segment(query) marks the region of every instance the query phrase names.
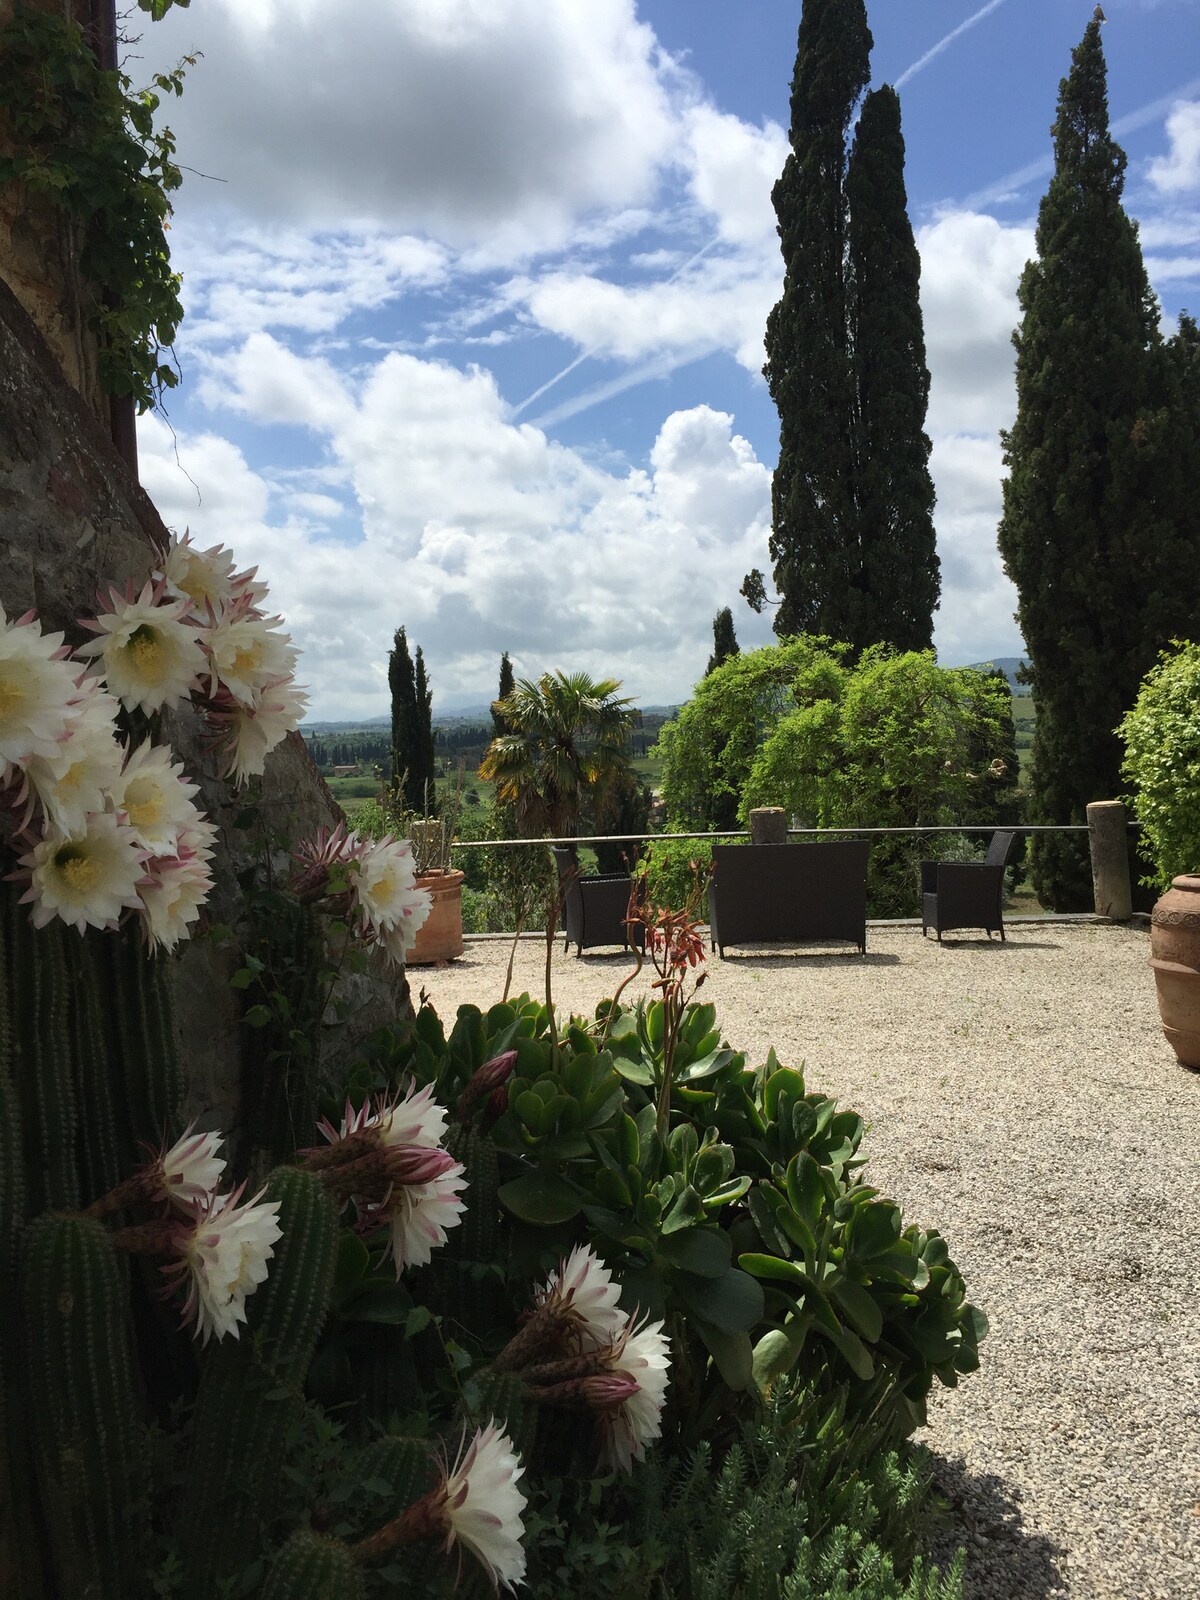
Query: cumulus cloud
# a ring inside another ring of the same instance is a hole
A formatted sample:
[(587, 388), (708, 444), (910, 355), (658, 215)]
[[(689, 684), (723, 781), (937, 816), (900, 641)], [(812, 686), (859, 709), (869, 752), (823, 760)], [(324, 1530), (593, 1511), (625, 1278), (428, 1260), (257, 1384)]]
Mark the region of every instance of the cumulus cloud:
[(1166, 127), (1169, 149), (1166, 155), (1152, 159), (1148, 168), (1148, 179), (1161, 194), (1174, 195), (1200, 191), (1200, 101), (1176, 103), (1167, 118)]
[(950, 665), (1024, 653), (1014, 615), (1017, 599), (1015, 588), (1004, 573), (995, 539), (1001, 508), (1002, 457), (998, 439), (952, 434), (935, 439), (931, 466), (938, 497), (937, 529), (942, 581), (941, 606), (935, 618), (935, 643), (941, 659)]
[(562, 244), (579, 216), (643, 203), (652, 196), (675, 137), (674, 95), (686, 81), (637, 17), (633, 0), (454, 0), (207, 0), (205, 5), (172, 14), (148, 32), (142, 46), (149, 68), (161, 68), (189, 48), (204, 52), (171, 119), (188, 164), (223, 180), (220, 186), (193, 185), (197, 194), (239, 211), (312, 230), (372, 224), (436, 237), (459, 248), (486, 246), (498, 258)]
[(1015, 410), (1014, 353), (1010, 337), (1021, 320), (1016, 292), (1023, 267), (1036, 251), (1031, 227), (1005, 225), (990, 216), (967, 211), (946, 212), (916, 233), (921, 259), (921, 297), (929, 365), (932, 377), (928, 426), (931, 434), (978, 433), (992, 435), (1011, 423)]
[[(304, 674), (313, 688), (314, 715), (372, 716), (386, 708), (386, 655), (392, 633), (402, 622), (426, 652), (440, 704), (477, 700), (488, 691), (501, 650), (509, 650), (519, 672), (577, 668), (622, 678), (629, 692), (644, 699), (684, 696), (705, 665), (712, 614), (735, 599), (745, 570), (762, 560), (769, 520), (770, 473), (734, 429), (731, 415), (702, 406), (666, 418), (643, 469), (603, 470), (529, 425), (514, 424), (490, 374), (392, 353), (375, 365), (352, 404), (321, 411), (314, 398), (327, 384), (318, 362), (310, 363), (311, 397), (298, 393), (304, 370), (289, 369), (288, 413), (318, 421), (330, 471), (352, 488), (361, 534), (347, 541), (322, 521), (331, 497), (256, 473), (230, 441), (208, 434), (179, 440), (179, 461), (201, 489), (202, 503), (175, 463), (170, 437), (153, 418), (142, 424), (144, 480), (167, 520), (205, 537), (233, 542), (240, 562), (257, 561), (304, 652)], [(258, 420), (267, 417), (272, 395), (249, 381), (269, 352), (260, 344), (254, 364), (231, 365), (225, 378), (236, 404)], [(745, 612), (746, 642), (768, 637), (768, 623)]]

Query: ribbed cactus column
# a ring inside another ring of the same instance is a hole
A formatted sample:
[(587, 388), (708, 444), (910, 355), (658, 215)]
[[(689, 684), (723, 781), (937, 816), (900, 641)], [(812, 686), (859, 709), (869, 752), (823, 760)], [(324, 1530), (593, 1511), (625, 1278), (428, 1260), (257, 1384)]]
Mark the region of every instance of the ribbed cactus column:
[(247, 1326), (236, 1341), (229, 1338), (206, 1353), (195, 1411), (195, 1430), (188, 1499), (180, 1532), (188, 1600), (211, 1600), (221, 1584), (239, 1580), (267, 1544), (267, 1531), (278, 1500), (279, 1471), (289, 1417), (302, 1396), (305, 1375), (328, 1308), (334, 1262), (337, 1225), (332, 1202), (317, 1175), (285, 1167), (272, 1174), (264, 1199), (278, 1202), (281, 1233), (266, 1283), (247, 1302)]
[(27, 908), (18, 904), (20, 890), (11, 884), (0, 884), (6, 935), (3, 978), (10, 1035), (10, 1072), (22, 1109), (24, 1162), (30, 1214), (52, 1207), (76, 1208), (80, 1198), (75, 1159), (76, 1110), (69, 1041), (69, 983), (64, 941), (78, 936), (56, 921), (40, 931), (31, 926)]
[(362, 1574), (344, 1545), (308, 1531), (302, 1531), (293, 1535), (273, 1559), (260, 1600), (361, 1600), (363, 1593)]
[(149, 1496), (146, 1444), (134, 1382), (126, 1273), (103, 1226), (85, 1219), (48, 1214), (31, 1223), (25, 1238), (20, 1301), (28, 1392), (27, 1423), (57, 1593), (82, 1600), (137, 1600), (147, 1592)]

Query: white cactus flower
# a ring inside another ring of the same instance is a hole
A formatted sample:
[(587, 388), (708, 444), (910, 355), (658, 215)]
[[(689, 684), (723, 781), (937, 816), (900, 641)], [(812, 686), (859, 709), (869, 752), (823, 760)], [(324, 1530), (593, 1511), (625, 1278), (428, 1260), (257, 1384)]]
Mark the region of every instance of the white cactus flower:
[(198, 791), (198, 786), (188, 781), (181, 763), (175, 760), (169, 746), (152, 744), (148, 739), (128, 756), (122, 771), (109, 790), (113, 809), (124, 817), (135, 836), (146, 849), (159, 856), (172, 855), (177, 852), (180, 832), (193, 826), (199, 815), (191, 799)]
[(457, 1463), (446, 1472), (441, 1487), (441, 1515), (446, 1531), (446, 1549), (459, 1542), (480, 1562), (494, 1586), (502, 1585), (510, 1591), (525, 1578), (526, 1558), (521, 1543), (524, 1531), (522, 1515), (527, 1499), (517, 1485), (524, 1472), (510, 1439), (492, 1420), (467, 1443), (465, 1434)]
[(22, 900), (32, 902), (31, 919), (36, 928), (46, 926), (55, 916), (83, 932), (88, 925), (101, 929), (115, 927), (122, 912), (139, 906), (139, 887), (144, 877), (143, 852), (130, 830), (109, 813), (89, 815), (83, 828), (67, 835), (50, 828), (33, 850), (21, 858), (21, 865), (31, 873), (31, 883)]
[(202, 630), (201, 637), (208, 656), (211, 695), (215, 696), (222, 685), (239, 705), (250, 708), (257, 706), (265, 690), (293, 677), (298, 655), (290, 641), (291, 636), (278, 630), (283, 618), (264, 618), (235, 611), (221, 617), (213, 626)]
[(267, 1265), (283, 1232), (277, 1220), (278, 1203), (260, 1203), (261, 1193), (248, 1203), (238, 1204), (242, 1188), (225, 1195), (213, 1195), (193, 1208), (191, 1224), (182, 1231), (178, 1261), (166, 1270), (175, 1277), (188, 1276), (189, 1289), (183, 1310), (184, 1320), (195, 1320), (195, 1334), (206, 1343), (211, 1335), (239, 1337), (239, 1325), (246, 1320), (245, 1301), (269, 1275)]
[(146, 938), (154, 946), (173, 951), (179, 943), (191, 937), (191, 929), (212, 891), (213, 881), (207, 859), (194, 853), (184, 855), (152, 858), (146, 865), (146, 875), (139, 888), (139, 913)]
[(210, 714), (216, 724), (225, 730), (225, 769), (238, 786), (243, 786), (249, 777), (263, 774), (267, 755), (290, 733), (297, 728), (307, 708), (307, 694), (291, 682), (273, 684), (265, 689), (257, 706), (250, 708), (231, 702)]
[(193, 1133), (194, 1124), (189, 1124), (183, 1135), (159, 1159), (163, 1191), (172, 1205), (186, 1213), (199, 1204), (207, 1204), (214, 1193), (227, 1163), (216, 1154), (225, 1140), (221, 1132)]
[(590, 1351), (609, 1346), (628, 1324), (628, 1316), (619, 1307), (619, 1286), (613, 1282), (610, 1271), (589, 1247), (581, 1244), (577, 1246), (534, 1297), (538, 1309), (545, 1307), (556, 1312), (570, 1324), (583, 1350)]
[(77, 654), (94, 658), (110, 689), (127, 709), (140, 709), (148, 714), (184, 699), (196, 684), (205, 664), (196, 629), (185, 620), (190, 610), (189, 600), (166, 601), (162, 587), (147, 582), (136, 600), (111, 590), (111, 610), (84, 624), (95, 630), (99, 636), (81, 646)]
[(445, 1243), (449, 1229), (460, 1224), (466, 1203), (458, 1196), (467, 1186), (464, 1167), (456, 1162), (453, 1167), (427, 1183), (398, 1185), (393, 1192), (388, 1208), (391, 1213), (389, 1251), (393, 1259), (397, 1279), (409, 1268), (428, 1265), (434, 1251)]
[(631, 1379), (637, 1389), (617, 1407), (597, 1412), (601, 1435), (601, 1452), (606, 1463), (615, 1470), (630, 1472), (633, 1460), (643, 1460), (646, 1445), (661, 1436), (661, 1414), (669, 1378), (670, 1351), (661, 1321), (636, 1327), (632, 1317), (618, 1336), (601, 1355), (607, 1370)]
[(81, 669), (62, 660), (63, 634), (45, 634), (31, 614), (11, 622), (0, 608), (0, 770), (11, 763), (22, 764), (32, 757), (55, 758), (60, 743), (68, 737), (73, 704), (79, 697), (77, 682)]

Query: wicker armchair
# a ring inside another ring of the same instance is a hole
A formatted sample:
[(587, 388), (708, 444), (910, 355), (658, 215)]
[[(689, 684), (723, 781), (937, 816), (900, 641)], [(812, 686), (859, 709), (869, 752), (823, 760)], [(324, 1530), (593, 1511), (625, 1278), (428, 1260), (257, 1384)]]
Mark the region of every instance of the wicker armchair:
[(560, 917), (565, 951), (575, 942), (579, 957), (587, 947), (618, 945), (627, 949), (632, 943), (641, 948), (643, 933), (641, 927), (630, 930), (625, 921), (635, 880), (628, 875), (602, 876), (581, 873), (575, 848), (552, 846), (551, 850), (558, 870), (560, 895)]
[(1002, 910), (1004, 872), (1013, 853), (1018, 835), (1015, 831), (994, 832), (984, 862), (922, 862), (922, 936), (933, 927), (940, 943), (944, 932), (961, 929), (983, 929), (990, 936), (998, 931), (1002, 942), (1005, 938)]

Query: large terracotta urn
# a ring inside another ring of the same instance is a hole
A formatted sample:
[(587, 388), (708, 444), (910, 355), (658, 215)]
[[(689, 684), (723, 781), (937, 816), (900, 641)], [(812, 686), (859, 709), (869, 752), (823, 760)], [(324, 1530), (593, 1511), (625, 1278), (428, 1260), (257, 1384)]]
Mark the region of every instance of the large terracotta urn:
[(1185, 875), (1174, 878), (1171, 887), (1156, 901), (1151, 918), (1151, 966), (1154, 972), (1163, 1031), (1182, 1065), (1200, 1070), (1200, 875)]
[(428, 917), (417, 934), (415, 944), (405, 961), (408, 966), (428, 965), (455, 959), (463, 953), (464, 946), (462, 929), (461, 890), (466, 874), (454, 868), (417, 874), (417, 884), (430, 892), (432, 903)]

